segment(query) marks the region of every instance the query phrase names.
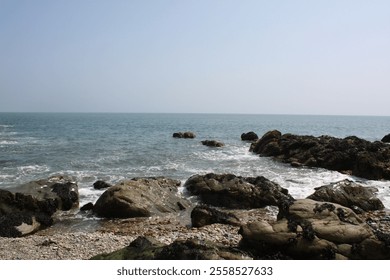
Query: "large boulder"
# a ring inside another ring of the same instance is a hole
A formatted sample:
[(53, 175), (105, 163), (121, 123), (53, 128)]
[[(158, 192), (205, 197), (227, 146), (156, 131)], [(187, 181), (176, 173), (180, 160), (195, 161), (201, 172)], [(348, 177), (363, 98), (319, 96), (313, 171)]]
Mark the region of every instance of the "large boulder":
[(91, 259), (96, 260), (235, 260), (252, 259), (249, 255), (239, 249), (227, 247), (208, 241), (202, 241), (198, 239), (177, 240), (167, 246), (150, 237), (138, 237), (126, 247), (110, 253), (102, 254), (96, 256)]
[(240, 244), (240, 247), (253, 253), (258, 258), (266, 258), (273, 255), (281, 255), (296, 259), (390, 259), (389, 240), (387, 235), (383, 233), (373, 231), (368, 224), (364, 222), (350, 209), (334, 203), (322, 203), (309, 199), (295, 200), (289, 208), (279, 215), (279, 219), (273, 222), (263, 221), (252, 222), (242, 226), (239, 232), (243, 237)]
[(0, 190), (0, 236), (11, 237), (18, 237), (33, 233), (48, 226), (52, 225), (53, 221), (51, 217), (53, 213), (57, 210), (57, 205), (56, 201), (52, 199), (40, 200), (30, 195), (26, 195), (21, 193), (15, 193), (5, 190)]
[(15, 193), (7, 190), (0, 190), (0, 236), (14, 237), (18, 237), (33, 233), (37, 231), (52, 225), (53, 221), (52, 215), (58, 211), (66, 211), (78, 206), (79, 200), (77, 184), (65, 177), (61, 176), (51, 177), (51, 178), (34, 181), (23, 184), (14, 189)]
[(189, 178), (185, 183), (184, 187), (193, 195), (199, 196), (200, 200), (205, 203), (210, 205), (224, 207), (232, 209), (243, 209), (260, 208), (271, 205), (278, 206), (284, 204), (288, 204), (294, 199), (288, 194), (288, 190), (281, 187), (277, 184), (261, 176), (257, 177), (246, 177), (236, 176), (232, 174), (215, 174), (211, 173), (204, 175), (195, 175)]
[(109, 218), (149, 217), (150, 216), (173, 212), (178, 212), (189, 206), (189, 202), (178, 195), (178, 186), (180, 186), (180, 181), (162, 177), (151, 177), (147, 178), (134, 178), (130, 180), (124, 181), (116, 185), (111, 187), (102, 194), (94, 205), (93, 211), (99, 216)]
[(345, 180), (316, 188), (315, 187), (315, 192), (307, 198), (312, 199), (318, 201), (333, 202), (342, 205), (360, 212), (362, 211), (380, 210), (384, 209), (384, 205), (375, 195), (378, 191), (378, 189), (371, 187), (365, 187), (347, 179)]
[(342, 172), (369, 179), (390, 179), (390, 146), (384, 143), (378, 141), (372, 142), (352, 136), (341, 139), (329, 136), (322, 136), (318, 137), (310, 136), (304, 136), (289, 134), (281, 134), (279, 131), (275, 130), (266, 133), (264, 136), (251, 146), (250, 150), (262, 156), (271, 156), (284, 162), (297, 166), (303, 165), (313, 167), (319, 167)]

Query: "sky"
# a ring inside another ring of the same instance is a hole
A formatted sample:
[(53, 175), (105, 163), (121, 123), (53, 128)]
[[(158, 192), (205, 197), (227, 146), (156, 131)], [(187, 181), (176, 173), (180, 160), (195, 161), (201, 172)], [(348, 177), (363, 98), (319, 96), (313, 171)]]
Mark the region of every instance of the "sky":
[(372, 115), (390, 115), (390, 1), (386, 0), (316, 0), (277, 0), (235, 0), (125, 0), (102, 1), (98, 0), (0, 0), (0, 112), (133, 112), (200, 113), (279, 114)]

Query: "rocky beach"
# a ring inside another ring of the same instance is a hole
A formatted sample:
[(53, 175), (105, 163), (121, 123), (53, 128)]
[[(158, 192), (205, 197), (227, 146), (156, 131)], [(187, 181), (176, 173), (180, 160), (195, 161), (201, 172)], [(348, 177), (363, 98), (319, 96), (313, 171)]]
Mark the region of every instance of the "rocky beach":
[[(126, 179), (114, 185), (101, 181), (96, 181), (93, 187), (104, 191), (96, 202), (80, 205), (77, 181), (65, 175), (61, 175), (25, 183), (13, 191), (0, 189), (0, 259), (72, 259), (81, 260), (93, 258), (98, 259), (390, 259), (390, 213), (376, 196), (377, 190), (373, 187), (366, 187), (348, 179), (315, 188), (314, 192), (306, 198), (296, 200), (284, 187), (262, 176), (245, 177), (227, 173), (223, 174), (208, 173), (193, 175), (184, 182), (166, 177), (138, 177)], [(252, 152), (291, 164), (295, 169), (304, 166), (325, 168), (369, 179), (388, 180), (390, 172), (390, 146), (382, 141), (371, 142), (354, 137), (341, 139), (325, 136), (317, 137), (282, 134), (278, 131), (269, 131), (260, 138), (253, 132), (242, 134), (242, 140), (252, 143), (250, 148)], [(174, 138), (196, 138), (193, 132), (174, 133)], [(209, 149), (223, 149), (224, 145), (213, 145)], [(220, 143), (215, 140), (206, 140), (210, 143)]]

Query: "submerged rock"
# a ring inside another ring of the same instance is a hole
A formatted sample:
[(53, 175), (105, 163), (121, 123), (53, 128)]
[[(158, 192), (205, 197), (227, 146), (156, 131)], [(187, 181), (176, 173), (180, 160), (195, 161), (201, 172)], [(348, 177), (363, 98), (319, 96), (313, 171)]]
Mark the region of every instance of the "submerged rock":
[(192, 131), (188, 131), (186, 132), (177, 132), (173, 133), (173, 137), (176, 138), (183, 138), (192, 139), (196, 137), (195, 133), (191, 132)]
[(165, 213), (178, 212), (190, 205), (188, 201), (178, 195), (178, 188), (180, 181), (162, 177), (151, 177), (147, 178), (135, 178), (131, 180), (124, 181), (116, 185), (111, 187), (102, 194), (94, 205), (93, 210), (99, 217), (114, 218), (150, 217), (149, 216)]
[(390, 179), (390, 146), (378, 141), (374, 142), (367, 141), (354, 136), (347, 137), (343, 139), (327, 136), (313, 137), (315, 136), (303, 136), (288, 134), (281, 134), (279, 131), (275, 130), (266, 133), (264, 136), (251, 146), (251, 151), (262, 156), (271, 156), (284, 162), (292, 164), (295, 166), (303, 165), (313, 167), (319, 167), (342, 172), (364, 178), (377, 180), (382, 179)]
[(246, 177), (236, 176), (232, 174), (215, 174), (212, 173), (204, 175), (195, 175), (191, 177), (186, 181), (184, 186), (191, 194), (199, 196), (202, 202), (215, 206), (225, 207), (231, 209), (243, 209), (260, 208), (271, 205), (279, 206), (286, 203), (288, 204), (294, 199), (288, 194), (288, 190), (281, 187), (277, 184), (261, 176), (257, 177)]
[(223, 147), (224, 145), (224, 143), (214, 140), (205, 140), (200, 142), (202, 143), (202, 144), (209, 147)]

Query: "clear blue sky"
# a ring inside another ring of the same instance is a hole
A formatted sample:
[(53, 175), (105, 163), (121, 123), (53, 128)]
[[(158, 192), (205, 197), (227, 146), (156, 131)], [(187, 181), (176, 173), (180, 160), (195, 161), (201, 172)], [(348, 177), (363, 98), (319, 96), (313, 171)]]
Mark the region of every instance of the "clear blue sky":
[(359, 1), (325, 0), (258, 1), (242, 0), (233, 1), (191, 0), (164, 1), (150, 0), (105, 1), (93, 0), (0, 0), (0, 111), (89, 112), (166, 112), (288, 114), (390, 115), (390, 0)]

